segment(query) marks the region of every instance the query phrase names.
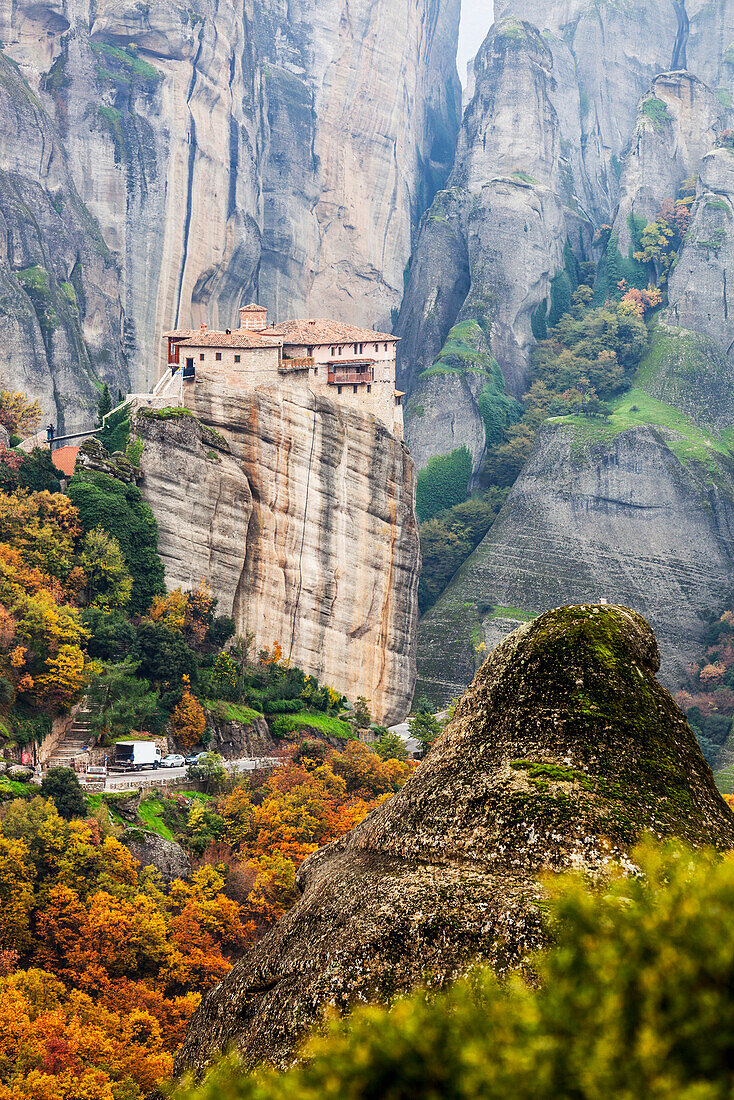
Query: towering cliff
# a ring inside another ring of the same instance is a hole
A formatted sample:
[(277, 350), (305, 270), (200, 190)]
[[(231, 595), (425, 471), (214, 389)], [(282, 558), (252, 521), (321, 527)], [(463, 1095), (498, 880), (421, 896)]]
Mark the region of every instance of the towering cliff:
[(89, 422), (97, 400), (95, 377), (127, 388), (127, 368), (120, 339), (122, 326), (117, 269), (111, 254), (75, 188), (70, 162), (49, 117), (15, 65), (0, 53), (0, 365), (1, 388), (21, 389), (40, 399), (44, 411), (62, 423)]
[[(0, 11), (0, 40), (23, 74), (44, 127), (69, 165), (91, 232), (96, 218), (103, 242), (118, 268), (117, 330), (93, 333), (110, 357), (110, 373), (124, 382), (123, 354), (127, 354), (134, 386), (141, 389), (158, 375), (163, 329), (204, 321), (225, 328), (243, 298), (259, 296), (276, 316), (329, 314), (384, 328), (399, 305), (414, 227), (451, 166), (458, 123), (459, 91), (454, 62), (460, 0), (391, 0), (314, 3), (196, 1), (185, 8), (163, 0), (151, 3), (74, 0), (20, 0)], [(17, 339), (15, 363), (31, 363), (34, 346), (30, 336)], [(82, 268), (80, 282), (88, 298), (100, 282)], [(17, 156), (25, 156), (22, 131), (5, 142)], [(58, 374), (60, 357), (51, 360), (50, 372)], [(72, 356), (70, 370), (78, 373), (78, 356)]]
[[(464, 115), (453, 174), (423, 219), (397, 328), (403, 339), (399, 352), (400, 385), (409, 393), (407, 441), (424, 465), (430, 456), (464, 444), (475, 454), (480, 418), (462, 390), (458, 397), (466, 430), (434, 431), (433, 419), (411, 413), (411, 408), (444, 405), (444, 420), (453, 412), (439, 368), (457, 322), (479, 322), (509, 391), (519, 396), (525, 388), (536, 311), (553, 312), (555, 283), (572, 251), (577, 262), (599, 259), (591, 241), (601, 225), (613, 224), (617, 246), (624, 257), (630, 244), (629, 217), (651, 218), (687, 175), (695, 174), (702, 159), (726, 125), (733, 69), (726, 57), (733, 36), (727, 37), (732, 5), (695, 7), (676, 0), (644, 0), (639, 4), (588, 5), (574, 2), (503, 0), (495, 6), (496, 21), (475, 62), (475, 91)], [(467, 347), (462, 371), (483, 369), (482, 360)]]
[(141, 490), (160, 523), (160, 550), (169, 586), (188, 586), (207, 576), (218, 599), (218, 612), (234, 616), (238, 633), (253, 631), (256, 650), (279, 641), (285, 655), (306, 671), (355, 700), (360, 694), (369, 699), (375, 719), (387, 722), (404, 718), (415, 683), (415, 642), (420, 555), (414, 509), (414, 466), (403, 445), (372, 415), (358, 413), (308, 391), (263, 389), (238, 394), (202, 373), (191, 404), (199, 419), (189, 415), (163, 420), (147, 412), (138, 413), (135, 429), (143, 443)]
[(654, 679), (659, 661), (654, 635), (641, 617), (622, 607), (584, 606), (553, 611), (515, 632), (488, 659), (456, 710), (456, 716), (406, 786), (347, 835), (311, 856), (297, 872), (302, 898), (200, 1004), (175, 1067), (200, 1073), (226, 1046), (237, 1048), (248, 1066), (263, 1061), (288, 1065), (305, 1030), (328, 1004), (342, 1011), (359, 1002), (384, 1001), (427, 981), (435, 988), (466, 972), (476, 960), (487, 960), (501, 971), (520, 962), (543, 942), (540, 876), (573, 867), (595, 874), (612, 860), (629, 861), (630, 848), (643, 831), (729, 849), (734, 842), (734, 818), (718, 792), (693, 735), (671, 697)]

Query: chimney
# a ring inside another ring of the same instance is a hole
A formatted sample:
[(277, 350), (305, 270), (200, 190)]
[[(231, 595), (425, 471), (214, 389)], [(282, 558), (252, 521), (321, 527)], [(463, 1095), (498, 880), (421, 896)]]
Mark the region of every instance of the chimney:
[(200, 326), (200, 330), (202, 333), (207, 331), (208, 327), (207, 323), (202, 322)]
[(255, 304), (251, 304), (240, 308), (239, 312), (240, 316), (240, 330), (258, 331), (266, 327), (267, 312), (266, 308)]

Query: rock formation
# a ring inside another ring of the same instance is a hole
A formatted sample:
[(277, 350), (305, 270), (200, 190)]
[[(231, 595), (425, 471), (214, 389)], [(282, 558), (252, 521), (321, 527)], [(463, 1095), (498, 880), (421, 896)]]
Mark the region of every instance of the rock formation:
[(142, 408), (135, 418), (135, 434), (143, 444), (140, 466), (143, 478), (140, 488), (154, 512), (158, 525), (160, 555), (165, 567), (166, 582), (169, 589), (180, 586), (189, 591), (205, 578), (219, 599), (218, 614), (231, 615), (234, 594), (239, 583), (252, 507), (252, 495), (246, 474), (231, 452), (230, 446), (219, 432), (209, 429), (185, 410), (175, 410), (181, 413), (161, 420)]
[(734, 843), (734, 818), (718, 792), (692, 733), (669, 694), (654, 680), (659, 661), (655, 638), (644, 619), (623, 607), (596, 606), (562, 608), (518, 629), (491, 654), (458, 707), (454, 719), (406, 786), (344, 837), (311, 856), (298, 871), (299, 902), (203, 1000), (192, 1021), (175, 1070), (200, 1072), (228, 1045), (238, 1049), (248, 1066), (265, 1060), (282, 1066), (292, 1060), (301, 1036), (328, 1004), (343, 1010), (360, 1001), (384, 1001), (427, 980), (437, 987), (466, 972), (475, 961), (488, 961), (500, 970), (519, 964), (543, 942), (540, 875), (572, 868), (597, 874), (612, 860), (628, 864), (630, 848), (643, 831), (729, 849)]
[[(593, 232), (602, 224), (613, 224), (615, 242), (625, 257), (631, 244), (629, 217), (651, 218), (685, 178), (694, 173), (726, 124), (733, 70), (726, 60), (729, 4), (721, 20), (704, 6), (695, 11), (678, 0), (646, 0), (634, 5), (607, 4), (599, 8), (576, 2), (502, 0), (495, 8), (496, 22), (475, 60), (475, 90), (464, 114), (453, 172), (422, 221), (396, 331), (404, 338), (399, 349), (399, 385), (410, 394), (405, 420), (412, 422), (420, 468), (461, 434), (439, 429), (430, 445), (430, 422), (419, 423), (411, 409), (441, 404), (446, 382), (428, 369), (439, 362), (454, 325), (472, 320), (482, 324), (509, 391), (519, 396), (525, 389), (535, 311), (553, 309), (554, 284), (572, 248), (577, 260), (599, 259), (592, 249)], [(479, 425), (463, 391), (457, 394), (459, 410), (470, 412), (465, 442), (475, 456), (480, 447), (472, 441)], [(454, 410), (444, 401), (444, 423), (452, 423)], [(466, 357), (465, 366), (475, 369), (481, 364)], [(712, 32), (704, 48), (703, 26)]]
[(185, 879), (191, 875), (191, 866), (189, 858), (185, 851), (178, 843), (166, 839), (151, 831), (137, 828), (130, 828), (122, 836), (122, 842), (143, 867), (152, 866), (159, 871), (164, 881), (169, 883), (178, 878)]
[(287, 658), (354, 700), (361, 694), (370, 700), (374, 717), (384, 722), (400, 720), (408, 710), (415, 680), (415, 635), (420, 554), (414, 509), (414, 466), (404, 446), (374, 416), (361, 414), (308, 391), (259, 389), (246, 393), (233, 391), (212, 374), (200, 371), (192, 404), (199, 421), (187, 415), (172, 420), (139, 413), (135, 424), (143, 443), (141, 491), (160, 523), (159, 545), (168, 585), (189, 587), (204, 575), (217, 595), (219, 613), (234, 616), (239, 634), (253, 630), (255, 650), (279, 642)]
[(703, 157), (709, 152), (723, 127), (726, 111), (719, 99), (701, 80), (687, 72), (667, 72), (655, 78), (648, 93), (640, 102), (631, 146), (625, 158), (620, 184), (620, 198), (614, 222), (614, 232), (621, 255), (627, 255), (631, 240), (629, 224), (631, 214), (644, 223), (655, 219), (663, 203), (676, 195), (681, 181), (697, 173)]
[(696, 202), (688, 236), (669, 281), (669, 317), (677, 324), (713, 339), (730, 361), (734, 361), (734, 302), (731, 285), (727, 285), (727, 274), (734, 256), (734, 148), (714, 148), (704, 157), (700, 169)]
[(661, 643), (664, 682), (678, 686), (687, 664), (700, 649), (705, 615), (711, 608), (726, 606), (734, 564), (734, 462), (714, 451), (708, 467), (686, 457), (685, 446), (674, 431), (645, 423), (605, 439), (601, 428), (595, 440), (580, 429), (550, 423), (540, 431), (538, 442), (493, 527), (435, 606), (422, 619), (419, 629), (419, 691), (442, 703), (460, 693), (472, 675), (477, 644), (490, 648), (521, 619), (567, 601), (607, 600), (637, 608), (651, 620)]
[[(652, 329), (651, 346), (628, 396), (607, 425), (549, 422), (494, 527), (419, 626), (419, 690), (444, 703), (468, 684), (481, 653), (524, 619), (564, 602), (605, 598), (631, 605), (648, 616), (661, 641), (664, 682), (678, 687), (687, 662), (700, 647), (708, 610), (729, 605), (733, 564), (731, 534), (734, 480), (728, 434), (734, 426), (732, 391), (734, 320), (729, 275), (734, 252), (734, 143), (730, 135), (734, 7), (655, 0), (590, 7), (575, 0), (500, 0), (495, 9), (496, 22), (476, 60), (476, 87), (462, 123), (454, 172), (423, 219), (399, 322), (401, 387), (409, 391), (405, 435), (422, 469), (432, 456), (466, 444), (477, 468), (490, 423), (481, 412), (476, 390), (495, 401), (502, 396), (501, 379), (484, 388), (477, 381), (491, 351), (509, 391), (522, 394), (533, 339), (533, 319), (554, 311), (554, 285), (570, 262), (599, 261), (603, 226), (620, 263), (632, 258), (643, 226), (682, 185), (696, 192), (691, 227), (670, 274), (667, 308)], [(462, 359), (447, 357), (458, 330), (479, 323), (488, 346), (465, 340)]]
[[(186, 7), (168, 1), (19, 0), (0, 11), (0, 39), (33, 91), (10, 89), (2, 156), (28, 157), (27, 123), (14, 132), (15, 114), (31, 96), (55, 173), (68, 158), (88, 234), (95, 234), (104, 261), (118, 265), (111, 287), (82, 261), (75, 288), (92, 347), (111, 356), (106, 369), (124, 388), (123, 351), (129, 356), (134, 388), (145, 389), (161, 373), (161, 331), (204, 321), (225, 328), (242, 300), (259, 294), (274, 316), (330, 314), (385, 329), (399, 304), (414, 228), (452, 164), (461, 98), (454, 64), (460, 0), (323, 2), (222, 4), (217, 0), (198, 0)], [(26, 193), (32, 214), (68, 254), (53, 273), (52, 289), (69, 279), (80, 236), (53, 225), (47, 199)], [(20, 330), (13, 357), (31, 377), (42, 336), (18, 318), (35, 316), (23, 297), (10, 313)], [(93, 300), (109, 290), (118, 322), (103, 329), (102, 303)], [(87, 361), (72, 346), (66, 369), (83, 381)], [(61, 350), (49, 369), (65, 391)], [(51, 412), (53, 387), (36, 388)], [(14, 272), (28, 262), (20, 254), (9, 261)]]
[(219, 718), (210, 712), (209, 719), (212, 735), (210, 749), (229, 760), (235, 760), (247, 757), (265, 757), (272, 756), (283, 748), (282, 744), (273, 737), (264, 718), (256, 718), (247, 723)]

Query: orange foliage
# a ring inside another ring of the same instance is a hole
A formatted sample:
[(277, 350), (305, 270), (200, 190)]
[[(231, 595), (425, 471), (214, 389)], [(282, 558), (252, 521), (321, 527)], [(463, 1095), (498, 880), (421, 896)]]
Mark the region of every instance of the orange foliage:
[(192, 592), (184, 593), (180, 587), (165, 596), (159, 596), (155, 598), (147, 616), (151, 621), (160, 622), (171, 630), (183, 634), (191, 646), (196, 649), (204, 642), (209, 626), (214, 605), (214, 596), (206, 581), (203, 578)]
[(169, 811), (185, 821), (192, 844), (201, 830), (211, 838), (205, 848), (211, 862), (202, 862), (187, 881), (176, 880), (166, 888), (152, 868), (143, 869), (102, 820), (61, 820), (51, 800), (14, 801), (5, 807), (0, 836), (0, 1064), (0, 1100), (75, 1098), (138, 1100), (171, 1072), (173, 1052), (183, 1039), (187, 1023), (203, 992), (225, 975), (237, 958), (296, 901), (295, 881), (298, 865), (320, 846), (342, 835), (406, 781), (413, 763), (383, 762), (364, 745), (350, 741), (341, 754), (321, 744), (294, 746), (268, 778), (254, 776), (216, 801), (168, 799)]
[(206, 716), (201, 704), (191, 691), (189, 677), (183, 676), (184, 689), (182, 697), (171, 715), (171, 725), (178, 747), (183, 751), (187, 752), (196, 745), (200, 743), (206, 726)]

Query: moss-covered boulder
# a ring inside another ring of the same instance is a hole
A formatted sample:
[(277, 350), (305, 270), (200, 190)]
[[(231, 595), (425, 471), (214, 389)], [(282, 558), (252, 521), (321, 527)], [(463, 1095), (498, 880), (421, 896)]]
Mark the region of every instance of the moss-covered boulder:
[(661, 838), (675, 834), (695, 845), (734, 846), (734, 818), (719, 794), (693, 734), (671, 696), (654, 678), (660, 662), (654, 634), (641, 616), (623, 607), (589, 605), (558, 608), (519, 628), (492, 652), (463, 698), (450, 725), (406, 786), (350, 833), (310, 857), (298, 872), (301, 900), (201, 1003), (178, 1058), (177, 1069), (201, 1070), (218, 1051), (233, 1043), (249, 1063), (290, 1061), (301, 1035), (328, 1003), (344, 1009), (356, 1001), (382, 1001), (423, 982), (438, 986), (455, 978), (480, 958), (501, 970), (520, 963), (543, 942), (540, 881), (543, 873), (577, 867), (596, 875), (610, 861), (629, 862), (631, 848), (644, 831)]

